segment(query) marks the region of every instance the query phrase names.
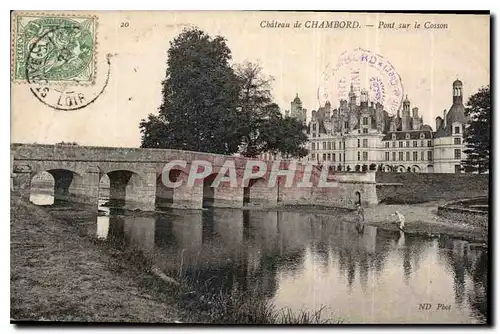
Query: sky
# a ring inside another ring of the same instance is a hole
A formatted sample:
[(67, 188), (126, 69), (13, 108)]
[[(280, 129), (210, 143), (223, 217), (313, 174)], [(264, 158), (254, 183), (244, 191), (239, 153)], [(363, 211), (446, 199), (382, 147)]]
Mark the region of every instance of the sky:
[[(97, 15), (96, 77), (95, 84), (88, 86), (54, 83), (50, 88), (70, 90), (89, 98), (98, 95), (107, 78), (106, 55), (111, 54), (111, 67), (107, 86), (92, 104), (78, 110), (62, 111), (40, 102), (33, 94), (28, 83), (16, 82), (11, 85), (11, 142), (50, 144), (63, 141), (77, 142), (81, 145), (138, 147), (140, 143), (139, 121), (151, 113), (157, 113), (161, 100), (161, 83), (165, 78), (167, 50), (170, 43), (185, 27), (195, 25), (213, 36), (220, 35), (226, 38), (233, 57), (231, 62), (240, 63), (246, 61), (259, 62), (266, 74), (274, 77), (272, 94), (283, 111), (290, 108), (290, 103), (298, 94), (308, 112), (308, 120), (312, 109), (318, 109), (317, 89), (325, 84), (321, 75), (327, 66), (335, 65), (340, 54), (361, 48), (383, 56), (394, 68), (401, 79), (404, 90), (411, 102), (411, 107), (418, 106), (425, 123), (435, 128), (435, 116), (443, 116), (443, 109), (450, 109), (452, 102), (452, 82), (458, 78), (464, 83), (464, 102), (482, 86), (490, 83), (490, 35), (489, 16), (442, 14), (427, 15), (417, 14), (255, 12), (144, 12), (77, 12), (73, 15)], [(361, 27), (348, 29), (293, 28), (293, 22), (320, 21), (358, 21)], [(421, 24), (420, 28), (399, 29), (379, 28), (380, 22), (393, 23)], [(262, 28), (263, 21), (289, 23), (291, 28)], [(424, 29), (425, 22), (447, 24), (447, 29)], [(338, 101), (332, 98), (332, 108), (338, 107)]]

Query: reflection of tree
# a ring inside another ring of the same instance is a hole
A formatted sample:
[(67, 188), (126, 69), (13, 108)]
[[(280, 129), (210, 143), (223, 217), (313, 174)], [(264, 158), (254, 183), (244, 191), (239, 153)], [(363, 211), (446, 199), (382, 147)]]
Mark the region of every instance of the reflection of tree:
[(444, 253), (444, 257), (447, 265), (453, 273), (454, 277), (454, 285), (455, 303), (460, 306), (463, 302), (465, 291), (465, 278), (466, 268), (464, 264), (466, 260), (464, 246), (466, 242), (455, 240), (448, 240), (439, 245), (441, 246), (445, 246), (440, 249)]
[(472, 273), (473, 288), (468, 294), (468, 301), (475, 315), (479, 317), (482, 320), (486, 321), (488, 318), (488, 260), (488, 250), (484, 251), (481, 251), (479, 257), (474, 266), (473, 275)]

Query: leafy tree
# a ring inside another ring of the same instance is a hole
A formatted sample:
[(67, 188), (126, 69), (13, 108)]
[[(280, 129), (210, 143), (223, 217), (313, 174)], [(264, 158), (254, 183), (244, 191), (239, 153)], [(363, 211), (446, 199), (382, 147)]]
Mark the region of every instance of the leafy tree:
[(483, 87), (475, 94), (469, 98), (465, 112), (466, 117), (470, 120), (465, 129), (463, 138), (467, 148), (463, 151), (468, 155), (466, 159), (462, 161), (465, 172), (475, 172), (482, 173), (489, 171), (490, 153), (490, 138), (491, 116), (491, 104), (490, 85)]
[(167, 69), (162, 91), (163, 99), (158, 116), (149, 115), (147, 120), (142, 120), (140, 124), (142, 136), (142, 147), (169, 148), (225, 154), (230, 154), (237, 151), (240, 140), (234, 135), (237, 131), (237, 107), (239, 99), (239, 88), (238, 79), (229, 63), (231, 59), (231, 52), (226, 43), (225, 39), (219, 36), (212, 38), (197, 28), (185, 29), (185, 30), (171, 42), (168, 52)]
[(141, 147), (168, 148), (226, 154), (238, 152), (247, 157), (255, 157), (264, 152), (279, 153), (285, 157), (303, 157), (309, 152), (302, 146), (307, 140), (305, 125), (296, 120), (282, 115), (277, 104), (273, 102), (271, 91), (272, 78), (263, 74), (260, 65), (248, 62), (230, 67), (231, 53), (223, 37), (212, 38), (198, 28), (185, 30), (171, 42), (168, 52), (166, 79), (162, 84), (163, 101), (157, 116), (151, 114), (140, 122), (142, 138)]
[(302, 145), (307, 141), (306, 128), (301, 122), (289, 117), (283, 117), (277, 104), (272, 101), (271, 86), (274, 78), (263, 74), (261, 65), (249, 62), (246, 62), (241, 65), (237, 65), (235, 71), (240, 81), (240, 117), (241, 125), (240, 132), (242, 140), (241, 150), (241, 154), (248, 157), (255, 157), (261, 153), (268, 152), (275, 154), (279, 153), (285, 158), (306, 156), (308, 152)]

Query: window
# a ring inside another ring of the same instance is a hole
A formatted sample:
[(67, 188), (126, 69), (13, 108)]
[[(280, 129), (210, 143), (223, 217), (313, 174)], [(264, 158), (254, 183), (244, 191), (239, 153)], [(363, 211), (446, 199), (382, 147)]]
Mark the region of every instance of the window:
[(410, 134), (408, 133), (406, 133), (406, 137), (404, 138), (409, 139), (410, 139)]
[(363, 128), (363, 134), (367, 134), (368, 132), (368, 128)]
[(430, 147), (432, 146), (432, 144), (431, 140), (428, 140), (427, 142), (427, 146)]
[(361, 152), (358, 151), (357, 154), (357, 160), (360, 161), (361, 159)]
[(424, 132), (420, 133), (420, 139), (424, 139), (425, 138), (425, 134), (423, 133)]
[(392, 160), (395, 161), (396, 161), (396, 152), (392, 152)]
[(423, 150), (421, 153), (421, 159), (422, 161), (425, 160), (425, 155)]
[(363, 125), (368, 125), (368, 117), (363, 117)]
[(326, 150), (326, 142), (323, 142), (323, 150)]
[(315, 130), (316, 132), (316, 123), (314, 123), (312, 127), (314, 132)]
[(368, 139), (363, 139), (363, 148), (367, 148), (368, 146)]
[(333, 150), (336, 150), (336, 142), (333, 142)]
[(406, 161), (410, 161), (410, 152), (406, 152)]
[(330, 161), (331, 159), (331, 155), (329, 152), (327, 155), (327, 160)]
[(410, 142), (408, 141), (406, 141), (406, 147), (410, 147)]
[(348, 129), (348, 121), (345, 121), (344, 124), (344, 128), (347, 129)]
[(345, 153), (343, 153), (343, 160), (345, 163)]
[(455, 173), (461, 173), (461, 166), (459, 165), (455, 165)]
[(422, 139), (421, 142), (420, 146), (424, 147), (422, 146), (424, 146), (424, 141)]
[(345, 151), (345, 140), (343, 143), (343, 148)]
[(413, 152), (413, 160), (416, 161), (418, 160), (418, 152), (414, 151), (416, 152)]
[(368, 152), (363, 152), (363, 159), (364, 161), (368, 160)]
[(454, 133), (456, 134), (459, 134), (460, 132), (460, 127), (459, 126), (455, 126), (454, 131), (455, 129)]
[(334, 152), (332, 155), (332, 159), (335, 163), (336, 159), (336, 156)]
[(316, 136), (315, 132), (314, 134), (313, 132), (312, 137), (315, 138)]
[(360, 139), (357, 139), (357, 146), (359, 149), (360, 145)]
[(311, 146), (313, 151), (314, 149), (315, 151), (315, 143), (314, 142), (310, 145), (313, 145)]
[(457, 159), (461, 159), (461, 150), (459, 149), (455, 149), (454, 152), (454, 158)]
[(327, 154), (323, 153), (323, 161), (327, 160), (326, 159), (326, 155)]
[(392, 143), (392, 147), (395, 148), (396, 147), (396, 143), (394, 140)]
[(315, 153), (311, 153), (313, 154), (311, 156), (314, 161), (315, 158)]
[(399, 141), (399, 147), (402, 148), (403, 146), (403, 142), (401, 141)]
[(390, 157), (390, 152), (385, 152), (385, 160), (388, 161), (389, 161)]
[(389, 142), (386, 142), (385, 145), (386, 148), (389, 148)]
[(460, 145), (461, 143), (461, 138), (457, 137), (458, 138), (454, 138), (454, 144), (456, 145)]
[(399, 161), (403, 161), (403, 152), (399, 152)]
[(427, 151), (427, 160), (430, 161), (432, 160), (432, 151)]
[(328, 148), (326, 149), (331, 150), (331, 142), (328, 142), (327, 145)]
[(417, 141), (413, 141), (413, 147), (417, 147), (418, 146), (418, 142)]
[(396, 134), (392, 134), (392, 140), (396, 140)]
[(339, 161), (342, 161), (342, 156), (339, 152)]

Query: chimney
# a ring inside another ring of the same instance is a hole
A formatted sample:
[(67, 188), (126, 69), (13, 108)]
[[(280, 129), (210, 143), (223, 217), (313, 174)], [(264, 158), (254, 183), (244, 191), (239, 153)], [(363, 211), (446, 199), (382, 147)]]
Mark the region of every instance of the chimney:
[(443, 127), (447, 126), (446, 125), (446, 115), (447, 111), (445, 108), (443, 111)]
[(442, 122), (442, 121), (441, 117), (437, 116), (439, 117), (436, 117), (436, 131), (437, 131), (441, 128)]
[(418, 107), (414, 107), (412, 110), (413, 118), (418, 118), (418, 109), (419, 111)]

